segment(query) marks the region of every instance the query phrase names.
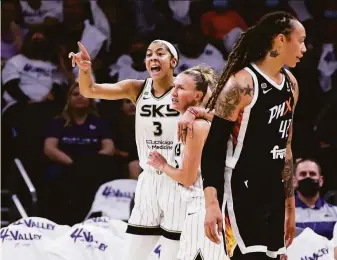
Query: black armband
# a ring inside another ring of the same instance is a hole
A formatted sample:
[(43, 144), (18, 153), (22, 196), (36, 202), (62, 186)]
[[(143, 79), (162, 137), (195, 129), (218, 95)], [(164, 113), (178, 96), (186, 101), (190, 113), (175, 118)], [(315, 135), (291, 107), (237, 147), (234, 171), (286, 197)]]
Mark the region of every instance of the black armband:
[(203, 149), (201, 161), (201, 171), (203, 179), (203, 183), (204, 189), (210, 186), (216, 188), (219, 202), (222, 203), (224, 190), (224, 176), (226, 159), (227, 149), (227, 143), (230, 135), (233, 129), (235, 122), (226, 120), (214, 115), (213, 119), (208, 136)]
[(20, 83), (20, 79), (13, 79), (4, 84), (4, 90), (7, 91), (10, 96), (17, 101), (20, 102), (24, 103), (30, 100), (30, 99), (21, 89), (19, 85)]

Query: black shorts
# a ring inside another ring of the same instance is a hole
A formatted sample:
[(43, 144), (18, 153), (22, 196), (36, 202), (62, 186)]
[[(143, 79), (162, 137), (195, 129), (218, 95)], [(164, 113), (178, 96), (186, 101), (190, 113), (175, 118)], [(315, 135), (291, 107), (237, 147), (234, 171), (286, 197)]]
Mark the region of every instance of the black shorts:
[(224, 200), (225, 212), (229, 219), (226, 224), (226, 234), (233, 233), (233, 238), (227, 237), (231, 245), (229, 249), (229, 256), (237, 245), (243, 254), (258, 252), (263, 252), (272, 258), (285, 253), (284, 232), (284, 222), (285, 210), (284, 189), (281, 177), (274, 180), (269, 179), (268, 181), (257, 177), (251, 169), (247, 172), (240, 172), (227, 168), (225, 175), (225, 193)]

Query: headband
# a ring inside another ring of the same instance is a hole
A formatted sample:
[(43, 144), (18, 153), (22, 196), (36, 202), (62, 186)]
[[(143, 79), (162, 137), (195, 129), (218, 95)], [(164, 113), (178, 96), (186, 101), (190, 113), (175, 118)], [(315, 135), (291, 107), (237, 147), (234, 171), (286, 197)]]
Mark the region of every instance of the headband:
[(160, 42), (166, 45), (170, 52), (173, 56), (173, 57), (177, 59), (177, 63), (179, 62), (179, 58), (178, 53), (175, 47), (169, 42), (164, 40), (159, 40), (159, 39), (157, 40), (152, 41), (155, 42)]

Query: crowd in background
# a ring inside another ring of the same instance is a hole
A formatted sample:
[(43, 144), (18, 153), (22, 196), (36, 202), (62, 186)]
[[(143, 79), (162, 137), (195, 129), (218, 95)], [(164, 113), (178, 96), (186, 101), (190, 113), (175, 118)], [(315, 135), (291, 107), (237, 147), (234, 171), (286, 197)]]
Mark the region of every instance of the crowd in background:
[[(306, 223), (307, 210), (332, 210), (329, 203), (337, 205), (337, 130), (337, 2), (333, 0), (287, 0), (196, 0), (186, 1), (164, 0), (99, 0), (95, 1), (77, 0), (50, 1), (32, 0), (25, 1), (5, 0), (1, 2), (2, 15), (1, 26), (2, 162), (2, 186), (11, 187), (16, 183), (11, 174), (11, 165), (14, 158), (20, 158), (37, 189), (39, 200), (39, 215), (61, 224), (79, 223), (87, 214), (96, 191), (101, 184), (114, 179), (127, 178), (137, 179), (140, 172), (134, 134), (135, 106), (128, 100), (117, 101), (89, 100), (80, 95), (76, 81), (78, 70), (72, 67), (67, 53), (76, 52), (78, 40), (87, 48), (92, 62), (93, 76), (96, 82), (115, 82), (125, 79), (144, 79), (148, 76), (144, 63), (145, 52), (149, 43), (155, 39), (163, 39), (174, 43), (179, 51), (180, 58), (176, 73), (198, 64), (206, 64), (212, 67), (220, 74), (225, 66), (228, 55), (240, 34), (267, 12), (282, 10), (291, 12), (304, 24), (307, 33), (306, 44), (308, 50), (301, 62), (292, 71), (298, 81), (300, 93), (294, 120), (293, 155), (299, 162), (296, 172), (296, 180), (299, 191), (297, 206), (301, 217), (299, 226)], [(318, 195), (314, 201), (307, 201), (309, 185)], [(326, 237), (332, 236), (332, 229), (316, 231)], [(304, 184), (299, 181), (308, 177), (316, 181)], [(332, 209), (333, 214), (337, 214), (337, 209)]]

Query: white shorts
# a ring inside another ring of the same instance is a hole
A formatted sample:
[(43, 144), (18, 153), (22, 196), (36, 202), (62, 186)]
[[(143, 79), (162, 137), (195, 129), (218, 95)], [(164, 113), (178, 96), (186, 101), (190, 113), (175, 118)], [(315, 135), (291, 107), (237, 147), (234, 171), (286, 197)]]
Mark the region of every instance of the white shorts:
[(184, 223), (187, 211), (187, 207), (186, 203), (181, 196), (181, 184), (180, 184), (169, 177), (165, 174), (157, 174), (156, 171), (150, 170), (142, 172), (138, 180), (135, 197), (135, 204), (130, 217), (127, 232), (128, 233), (140, 235), (162, 235), (168, 239), (179, 240)]
[(185, 221), (184, 227), (182, 233), (180, 240), (180, 247), (178, 255), (178, 260), (194, 260), (198, 259), (209, 260), (229, 260), (225, 252), (223, 237), (220, 244), (216, 244), (209, 240), (205, 234), (204, 227), (204, 223), (206, 212), (204, 207), (196, 211), (189, 211)]

